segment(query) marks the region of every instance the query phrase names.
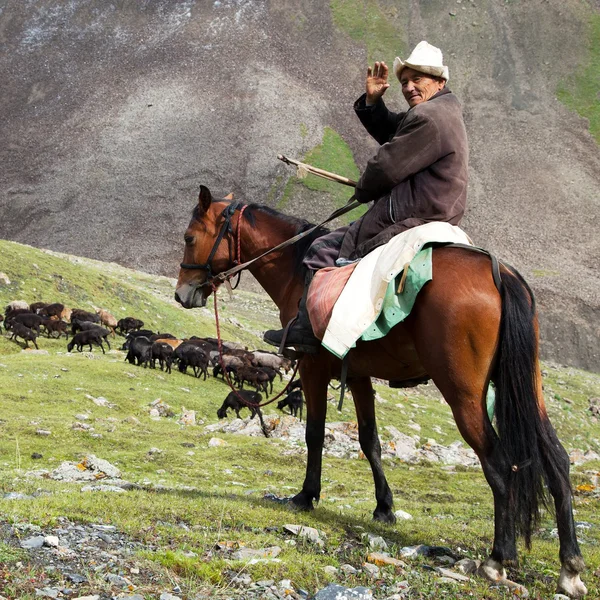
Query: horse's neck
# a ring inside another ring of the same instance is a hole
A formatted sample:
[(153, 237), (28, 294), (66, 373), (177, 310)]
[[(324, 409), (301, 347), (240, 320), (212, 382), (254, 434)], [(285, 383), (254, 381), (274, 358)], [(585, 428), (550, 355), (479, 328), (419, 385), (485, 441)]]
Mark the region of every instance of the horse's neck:
[[(303, 283), (294, 268), (294, 248), (292, 246), (269, 255), (253, 264), (249, 270), (278, 307), (282, 323), (287, 323), (297, 312), (298, 300), (302, 293)], [(296, 232), (291, 224), (277, 218), (277, 216), (255, 211), (255, 227), (250, 226), (247, 222), (243, 224), (241, 240), (241, 261), (244, 262), (256, 257), (294, 236)]]

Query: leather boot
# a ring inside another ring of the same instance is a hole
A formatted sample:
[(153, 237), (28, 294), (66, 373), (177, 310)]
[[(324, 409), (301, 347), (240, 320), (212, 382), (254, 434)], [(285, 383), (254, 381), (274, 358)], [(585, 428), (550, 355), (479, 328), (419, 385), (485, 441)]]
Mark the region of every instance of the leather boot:
[[(284, 348), (289, 348), (299, 353), (314, 354), (318, 353), (321, 343), (319, 339), (315, 337), (309, 318), (306, 303), (308, 291), (314, 272), (309, 270), (305, 280), (305, 285), (302, 297), (299, 303), (298, 314), (296, 318), (289, 327), (285, 341)], [(270, 330), (266, 331), (263, 337), (264, 341), (270, 344), (281, 348), (286, 328), (278, 330)]]

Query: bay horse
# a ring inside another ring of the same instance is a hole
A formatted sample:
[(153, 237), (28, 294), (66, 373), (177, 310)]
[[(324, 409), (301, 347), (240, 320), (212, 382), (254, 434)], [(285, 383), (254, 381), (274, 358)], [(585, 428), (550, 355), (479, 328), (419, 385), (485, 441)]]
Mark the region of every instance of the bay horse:
[[(588, 592), (579, 575), (585, 566), (575, 534), (568, 455), (560, 443), (545, 408), (538, 358), (538, 326), (533, 294), (519, 273), (501, 263), (500, 291), (494, 283), (489, 256), (464, 249), (439, 247), (432, 251), (433, 278), (419, 293), (412, 313), (380, 340), (365, 342), (359, 340), (349, 354), (348, 383), (355, 404), (361, 449), (370, 464), (374, 479), (376, 503), (373, 519), (389, 523), (395, 522), (392, 494), (381, 465), (381, 449), (377, 430), (371, 377), (387, 380), (414, 380), (431, 378), (449, 404), (461, 435), (477, 454), (493, 494), (495, 522), (493, 549), (478, 571), (480, 575), (524, 594), (524, 588), (506, 578), (505, 566), (517, 565), (516, 535), (524, 536), (528, 548), (543, 505), (549, 507), (553, 498), (559, 536), (561, 568), (557, 590), (578, 599)], [(185, 249), (174, 297), (184, 308), (203, 307), (214, 289), (208, 280), (238, 263), (248, 261), (310, 227), (306, 221), (285, 215), (264, 206), (213, 199), (208, 188), (201, 186), (198, 202), (184, 236)], [(322, 460), (327, 404), (327, 386), (332, 378), (340, 378), (341, 361), (322, 347), (318, 355), (305, 355), (298, 365), (307, 408), (306, 426), (307, 462), (305, 479), (301, 490), (291, 501), (299, 509), (310, 510), (320, 497)], [(248, 268), (279, 308), (282, 326), (296, 314), (304, 283), (302, 260), (309, 243), (327, 230), (318, 230), (294, 245), (272, 253), (255, 262)], [(486, 393), (491, 380), (496, 388), (495, 429), (486, 412)]]

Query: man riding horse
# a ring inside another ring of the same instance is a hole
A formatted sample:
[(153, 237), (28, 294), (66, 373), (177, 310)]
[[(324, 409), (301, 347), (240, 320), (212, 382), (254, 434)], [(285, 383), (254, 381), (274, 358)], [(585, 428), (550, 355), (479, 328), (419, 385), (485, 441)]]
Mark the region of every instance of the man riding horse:
[(396, 56), (393, 66), (409, 108), (406, 112), (395, 113), (388, 110), (382, 98), (388, 87), (388, 68), (385, 62), (377, 62), (367, 70), (366, 91), (354, 104), (354, 110), (367, 130), (381, 145), (375, 156), (370, 160), (356, 187), (356, 199), (363, 203), (375, 201), (367, 213), (349, 226), (342, 227), (315, 240), (304, 257), (304, 264), (307, 269), (304, 292), (299, 304), (298, 314), (284, 338), (285, 329), (266, 331), (264, 341), (276, 346), (293, 347), (296, 351), (313, 354), (318, 352), (321, 343), (313, 333), (306, 306), (307, 292), (315, 271), (361, 258), (396, 235), (410, 228), (433, 221), (444, 221), (458, 226), (465, 211), (468, 175), (468, 144), (460, 103), (446, 86), (449, 76), (448, 67), (443, 64), (442, 51), (422, 40), (405, 62)]

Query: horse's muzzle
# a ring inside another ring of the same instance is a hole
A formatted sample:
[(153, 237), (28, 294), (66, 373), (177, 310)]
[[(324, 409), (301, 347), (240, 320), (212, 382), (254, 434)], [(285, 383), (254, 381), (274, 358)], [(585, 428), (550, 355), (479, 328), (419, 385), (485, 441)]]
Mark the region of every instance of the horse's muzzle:
[(210, 291), (206, 295), (206, 286), (198, 285), (183, 284), (177, 288), (175, 294), (175, 300), (181, 304), (184, 308), (188, 309), (198, 307), (204, 307), (206, 304), (208, 295), (210, 295)]

